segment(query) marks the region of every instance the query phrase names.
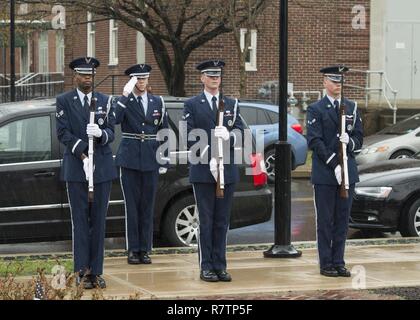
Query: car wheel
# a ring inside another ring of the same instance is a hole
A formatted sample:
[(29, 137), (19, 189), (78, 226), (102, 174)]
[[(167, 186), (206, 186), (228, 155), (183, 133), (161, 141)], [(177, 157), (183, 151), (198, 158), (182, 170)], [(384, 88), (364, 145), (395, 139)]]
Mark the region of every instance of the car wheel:
[(198, 212), (194, 209), (196, 208), (194, 196), (192, 194), (181, 198), (171, 205), (163, 221), (163, 235), (169, 246), (178, 246), (193, 247), (197, 246), (197, 239), (199, 222), (198, 219)]
[(391, 155), (390, 159), (396, 159), (407, 158), (413, 155), (413, 152), (412, 152), (408, 150), (401, 150), (396, 152)]
[(404, 215), (402, 218), (402, 222), (400, 230), (401, 235), (404, 237), (420, 237), (420, 199), (417, 199), (409, 208), (408, 212), (403, 213)]
[[(265, 162), (267, 173), (268, 179), (268, 183), (270, 184), (274, 184), (275, 180), (275, 149), (270, 149), (265, 152)], [(291, 167), (293, 171), (295, 166), (294, 163), (294, 157), (292, 152)]]
[(272, 184), (275, 180), (275, 149), (269, 149), (265, 154), (265, 162), (267, 173), (268, 178), (268, 182)]

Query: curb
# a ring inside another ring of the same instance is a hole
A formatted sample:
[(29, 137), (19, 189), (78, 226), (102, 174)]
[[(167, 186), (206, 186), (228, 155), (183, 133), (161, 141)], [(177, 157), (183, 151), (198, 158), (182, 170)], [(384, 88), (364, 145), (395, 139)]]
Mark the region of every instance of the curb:
[[(376, 246), (410, 244), (420, 244), (420, 238), (398, 238), (394, 239), (359, 239), (347, 240), (346, 245), (349, 246)], [(50, 253), (52, 254), (29, 255), (10, 255), (0, 256), (0, 262), (32, 260), (45, 260), (72, 259), (73, 255), (70, 253)], [(227, 246), (227, 252), (252, 251), (262, 251), (270, 249), (273, 244), (251, 244), (247, 245), (231, 245)], [(164, 248), (154, 249), (152, 252), (153, 255), (173, 254), (188, 254), (197, 253), (197, 248), (183, 247), (176, 247), (172, 248)], [(306, 249), (312, 249), (316, 248), (316, 241), (305, 241), (303, 242), (297, 242), (293, 243), (294, 247), (299, 250)], [(105, 258), (127, 257), (127, 252), (124, 250), (114, 250), (110, 251), (105, 251)]]

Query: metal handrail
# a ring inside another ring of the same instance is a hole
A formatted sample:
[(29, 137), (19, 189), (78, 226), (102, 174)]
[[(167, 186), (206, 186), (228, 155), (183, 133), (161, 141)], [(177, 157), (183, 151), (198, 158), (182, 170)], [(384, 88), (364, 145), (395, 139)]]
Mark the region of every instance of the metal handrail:
[[(393, 112), (393, 123), (396, 124), (396, 113), (398, 109), (397, 106), (397, 98), (398, 90), (393, 89), (386, 75), (385, 71), (381, 70), (370, 70), (350, 69), (350, 72), (361, 73), (366, 74), (366, 86), (364, 87), (355, 85), (345, 84), (346, 87), (358, 89), (365, 91), (365, 106), (367, 109), (369, 100), (369, 96), (371, 92), (378, 92), (379, 96), (379, 104), (381, 101), (381, 97), (383, 96), (386, 102), (389, 107)], [(374, 74), (379, 75), (380, 79), (379, 87), (371, 87), (370, 85), (371, 81), (370, 77)], [(385, 93), (388, 88), (393, 95), (393, 105), (390, 100)]]

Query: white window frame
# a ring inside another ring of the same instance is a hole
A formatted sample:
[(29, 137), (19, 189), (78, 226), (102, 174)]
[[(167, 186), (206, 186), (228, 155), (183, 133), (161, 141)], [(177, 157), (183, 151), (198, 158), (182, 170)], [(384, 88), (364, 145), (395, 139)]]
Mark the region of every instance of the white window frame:
[(96, 26), (95, 22), (90, 22), (88, 21), (92, 21), (92, 14), (93, 13), (89, 12), (87, 14), (87, 21), (90, 23), (87, 23), (87, 56), (91, 57), (95, 57), (95, 42)]
[[(249, 60), (245, 62), (245, 70), (248, 71), (257, 71), (257, 30), (255, 29), (251, 29), (250, 32), (251, 32), (250, 36), (250, 44), (248, 48), (249, 52)], [(240, 28), (240, 45), (242, 53), (244, 51), (246, 35), (248, 33), (248, 29), (244, 28)]]
[(143, 64), (146, 62), (145, 45), (145, 38), (143, 34), (141, 32), (137, 32), (136, 41), (136, 56), (137, 64)]
[(20, 73), (25, 74), (29, 73), (30, 67), (30, 60), (31, 54), (30, 56), (31, 49), (30, 44), (31, 44), (29, 35), (26, 40), (26, 49), (21, 48), (21, 54), (20, 69)]
[(56, 72), (64, 72), (64, 50), (65, 46), (64, 41), (64, 34), (63, 30), (57, 30), (56, 33)]
[(118, 65), (118, 24), (116, 27), (116, 22), (114, 19), (110, 19), (112, 20), (109, 20), (109, 65)]
[(39, 40), (38, 45), (39, 43), (38, 51), (39, 55), (38, 56), (38, 72), (43, 73), (47, 73), (49, 70), (48, 39), (48, 31), (41, 31), (39, 34)]

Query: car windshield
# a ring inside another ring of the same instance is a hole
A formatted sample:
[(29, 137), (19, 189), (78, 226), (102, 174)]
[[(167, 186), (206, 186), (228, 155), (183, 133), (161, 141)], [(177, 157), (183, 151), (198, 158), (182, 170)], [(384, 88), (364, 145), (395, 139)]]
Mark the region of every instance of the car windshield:
[(420, 126), (420, 115), (417, 115), (402, 121), (396, 124), (386, 128), (379, 132), (378, 133), (378, 134), (401, 135), (409, 133), (416, 129)]

